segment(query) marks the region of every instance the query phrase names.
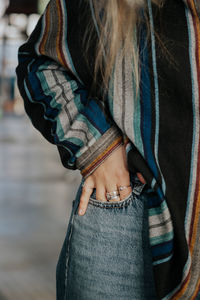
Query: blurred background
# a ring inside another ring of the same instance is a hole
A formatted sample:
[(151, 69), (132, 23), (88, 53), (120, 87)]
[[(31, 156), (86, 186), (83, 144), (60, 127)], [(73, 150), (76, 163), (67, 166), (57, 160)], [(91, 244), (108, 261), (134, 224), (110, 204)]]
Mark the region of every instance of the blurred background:
[(16, 83), (15, 70), (17, 63), (17, 52), (19, 47), (31, 33), (49, 0), (0, 0), (0, 300), (50, 300), (56, 298), (55, 272), (58, 258), (65, 236), (71, 209), (72, 201), (75, 197), (81, 179), (80, 172), (65, 169), (62, 165), (56, 147), (45, 140), (42, 136), (32, 125), (24, 111), (23, 101), (19, 94)]

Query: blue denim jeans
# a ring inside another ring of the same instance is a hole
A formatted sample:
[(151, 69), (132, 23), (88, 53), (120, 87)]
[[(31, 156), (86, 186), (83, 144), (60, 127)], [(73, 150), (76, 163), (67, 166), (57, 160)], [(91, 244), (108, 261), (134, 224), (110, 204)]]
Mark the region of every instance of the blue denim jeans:
[(56, 268), (57, 300), (147, 300), (156, 300), (156, 296), (153, 276), (152, 259), (149, 243), (148, 235), (147, 202), (148, 192), (150, 188), (140, 182), (136, 175), (130, 174), (131, 178), (132, 192), (124, 199), (118, 202), (102, 202), (96, 199), (96, 191), (94, 189), (89, 201), (88, 207), (84, 216), (78, 216), (78, 206), (80, 199), (82, 188), (83, 178), (77, 193), (76, 198), (73, 202), (71, 215), (65, 239)]

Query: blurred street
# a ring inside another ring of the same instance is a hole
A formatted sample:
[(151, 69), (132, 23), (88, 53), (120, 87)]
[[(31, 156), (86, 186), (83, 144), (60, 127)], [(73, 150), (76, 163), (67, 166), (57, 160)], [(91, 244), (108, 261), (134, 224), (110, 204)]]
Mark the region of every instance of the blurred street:
[(23, 101), (18, 91), (15, 70), (18, 63), (18, 47), (23, 44), (35, 27), (41, 14), (50, 0), (0, 0), (0, 300), (56, 300), (56, 265), (66, 233), (73, 200), (75, 199), (78, 187), (81, 181), (80, 170), (70, 170), (63, 167), (56, 146), (49, 143), (33, 126), (24, 109)]
[(75, 197), (77, 189), (81, 179), (80, 172), (68, 170), (62, 166), (56, 146), (50, 144), (34, 128), (26, 115), (14, 115), (10, 114), (3, 116), (0, 120), (0, 300), (55, 300), (55, 275), (56, 265), (61, 247), (65, 237), (71, 208), (72, 201)]

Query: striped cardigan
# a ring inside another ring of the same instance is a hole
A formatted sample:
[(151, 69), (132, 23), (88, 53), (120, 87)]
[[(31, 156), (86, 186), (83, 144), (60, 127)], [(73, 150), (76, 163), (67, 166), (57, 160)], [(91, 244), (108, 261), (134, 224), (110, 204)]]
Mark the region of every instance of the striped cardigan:
[[(33, 124), (49, 142), (57, 146), (64, 168), (79, 169), (86, 179), (120, 144), (126, 143), (128, 166), (131, 171), (139, 170), (155, 192), (149, 195), (148, 202), (149, 239), (152, 252), (154, 275), (158, 299), (166, 300), (171, 299), (199, 299), (200, 295), (200, 150), (200, 20), (200, 9), (199, 0), (166, 0), (162, 8), (158, 9), (148, 0), (146, 8), (150, 25), (150, 34), (147, 39), (147, 29), (144, 22), (137, 29), (137, 42), (139, 46), (141, 77), (140, 92), (136, 98), (134, 94), (134, 80), (129, 59), (127, 56), (121, 64), (117, 58), (115, 68), (110, 83), (110, 90), (104, 102), (101, 75), (95, 90), (91, 90), (94, 67), (94, 56), (98, 35), (98, 30), (91, 1), (79, 0), (51, 0), (30, 37), (19, 49), (19, 63), (17, 69), (18, 85), (24, 101), (25, 109)], [(82, 42), (88, 23), (95, 28), (86, 59)]]

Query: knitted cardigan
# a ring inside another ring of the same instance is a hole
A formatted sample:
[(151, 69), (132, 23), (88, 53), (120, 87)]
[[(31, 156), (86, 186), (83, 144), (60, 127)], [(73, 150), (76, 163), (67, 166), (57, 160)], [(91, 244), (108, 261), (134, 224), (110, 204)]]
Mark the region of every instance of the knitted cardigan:
[[(137, 98), (134, 94), (134, 79), (129, 58), (125, 57), (122, 63), (117, 59), (113, 75), (110, 81), (110, 91), (103, 101), (102, 81), (100, 75), (96, 88), (91, 91), (94, 68), (94, 57), (98, 36), (98, 29), (91, 0), (51, 0), (30, 37), (19, 49), (19, 63), (17, 69), (18, 85), (24, 101), (25, 109), (34, 127), (51, 143), (57, 146), (63, 166), (70, 169), (79, 169), (86, 179), (115, 149), (125, 142), (129, 170), (134, 172), (138, 171), (142, 173), (147, 183), (155, 191), (149, 195), (148, 206), (149, 239), (152, 253), (152, 261), (158, 299), (197, 299), (200, 286), (200, 151), (200, 25), (199, 13), (200, 7), (198, 0), (166, 0), (162, 8), (157, 8), (148, 0), (146, 8), (150, 25), (150, 35), (147, 39), (147, 27), (142, 21), (137, 36), (140, 59), (140, 91)], [(89, 23), (95, 28), (86, 58), (82, 41)]]

